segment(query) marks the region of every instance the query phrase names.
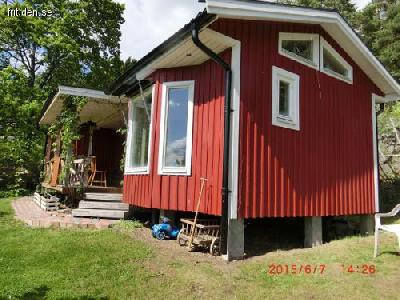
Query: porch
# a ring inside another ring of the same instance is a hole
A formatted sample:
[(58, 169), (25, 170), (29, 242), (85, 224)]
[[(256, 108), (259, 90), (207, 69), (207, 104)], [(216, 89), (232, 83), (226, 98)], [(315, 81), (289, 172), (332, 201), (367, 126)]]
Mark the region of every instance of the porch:
[(72, 210), (72, 215), (78, 217), (99, 217), (123, 219), (128, 213), (129, 205), (122, 203), (123, 172), (121, 163), (123, 159), (124, 147), (124, 136), (120, 133), (120, 129), (126, 127), (127, 102), (125, 98), (107, 96), (102, 92), (93, 90), (60, 86), (56, 95), (46, 103), (40, 122), (41, 125), (51, 125), (56, 122), (65, 109), (65, 99), (71, 96), (86, 97), (85, 101), (79, 112), (78, 125), (78, 138), (74, 139), (73, 144), (65, 144), (63, 137), (63, 131), (59, 130), (56, 135), (48, 135), (44, 155), (44, 175), (41, 185), (43, 190), (57, 193), (69, 199), (68, 203), (71, 208), (76, 208), (79, 202), (78, 209)]

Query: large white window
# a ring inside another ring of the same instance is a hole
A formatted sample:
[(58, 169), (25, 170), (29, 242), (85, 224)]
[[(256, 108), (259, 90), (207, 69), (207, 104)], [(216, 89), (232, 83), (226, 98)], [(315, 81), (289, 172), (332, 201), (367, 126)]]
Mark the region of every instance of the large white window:
[(299, 89), (300, 79), (298, 75), (277, 67), (273, 66), (272, 71), (272, 124), (276, 126), (297, 130), (300, 130), (299, 101)]
[(160, 175), (191, 175), (192, 139), (193, 104), (194, 90), (194, 81), (181, 81), (179, 82), (167, 82), (163, 84), (160, 130), (160, 138), (159, 157), (158, 170)]
[(148, 174), (149, 170), (150, 146), (151, 142), (152, 104), (153, 102), (154, 88), (145, 91), (144, 95), (140, 95), (131, 101), (129, 109), (129, 123), (125, 169), (125, 174)]
[(279, 35), (279, 53), (284, 56), (316, 69), (318, 69), (319, 59), (319, 45), (318, 41), (319, 37), (317, 34), (297, 33), (280, 32)]
[(338, 79), (343, 80), (351, 84), (353, 80), (353, 71), (351, 66), (328, 42), (321, 38), (320, 53), (320, 61), (321, 71), (325, 73), (330, 76), (332, 76)]

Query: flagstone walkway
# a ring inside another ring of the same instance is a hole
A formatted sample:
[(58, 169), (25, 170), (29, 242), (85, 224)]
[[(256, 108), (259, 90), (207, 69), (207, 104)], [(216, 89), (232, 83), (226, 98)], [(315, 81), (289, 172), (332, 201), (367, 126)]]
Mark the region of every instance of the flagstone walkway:
[(108, 228), (118, 221), (105, 219), (81, 218), (73, 217), (70, 213), (60, 212), (46, 212), (33, 202), (32, 197), (23, 197), (13, 201), (12, 206), (15, 211), (15, 218), (23, 222), (30, 227), (41, 228), (80, 228), (103, 229)]

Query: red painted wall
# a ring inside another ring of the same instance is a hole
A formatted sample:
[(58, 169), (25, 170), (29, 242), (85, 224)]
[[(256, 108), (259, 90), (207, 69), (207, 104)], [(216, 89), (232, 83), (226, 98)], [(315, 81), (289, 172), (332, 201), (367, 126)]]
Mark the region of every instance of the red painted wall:
[[(113, 129), (99, 128), (93, 131), (92, 148), (93, 154), (96, 158), (97, 169), (103, 171), (107, 171), (107, 180), (108, 186), (115, 187), (120, 187), (123, 176), (120, 165), (124, 149), (122, 136)], [(82, 133), (81, 139), (76, 142), (74, 151), (75, 155), (79, 155), (86, 156), (88, 152), (89, 136), (88, 130)]]
[[(374, 180), (373, 176), (371, 94), (381, 92), (332, 39), (317, 25), (288, 24), (257, 21), (229, 20), (220, 19), (210, 26), (215, 30), (240, 40), (242, 44), (241, 79), (239, 190), (239, 215), (245, 218), (299, 216), (319, 216), (374, 213)], [(159, 70), (153, 75), (157, 92), (152, 137), (151, 168), (150, 175), (125, 176), (124, 189), (124, 198), (126, 202), (143, 207), (187, 211), (193, 211), (199, 193), (200, 177), (205, 176), (209, 179), (206, 194), (200, 209), (203, 213), (220, 215), (223, 137), (223, 73), (221, 67), (212, 62), (208, 62), (203, 65), (179, 69)], [(162, 81), (196, 80), (195, 97), (193, 141), (192, 176), (157, 176), (161, 94)], [(320, 33), (353, 67), (353, 86), (335, 79), (278, 54), (278, 35), (279, 31)], [(300, 75), (300, 132), (271, 126), (271, 96), (272, 64)], [(230, 53), (225, 53), (226, 62), (230, 62)]]
[[(222, 158), (223, 146), (223, 104), (224, 78), (222, 69), (213, 62), (207, 62), (199, 66), (175, 69), (159, 70), (151, 75), (156, 84), (155, 111), (153, 115), (153, 123), (150, 168), (150, 175), (131, 175), (125, 176), (124, 187), (124, 201), (140, 207), (185, 211), (194, 211), (200, 189), (200, 178), (205, 176), (208, 180), (199, 211), (207, 214), (216, 215), (221, 213)], [(193, 136), (192, 161), (192, 176), (161, 176), (157, 174), (161, 104), (162, 83), (170, 81), (182, 81), (185, 80), (195, 80), (194, 101)], [(224, 55), (227, 62), (230, 62), (230, 51)]]
[[(242, 42), (241, 81), (240, 167), (239, 174), (239, 214), (245, 218), (264, 217), (319, 216), (373, 213), (375, 211), (372, 142), (372, 93), (381, 94), (379, 90), (366, 75), (346, 54), (319, 26), (255, 21), (229, 20), (220, 20), (211, 27)], [(354, 80), (352, 86), (278, 54), (278, 35), (280, 31), (291, 32), (320, 33), (353, 67)], [(271, 101), (272, 65), (285, 69), (300, 76), (300, 132), (271, 125)]]

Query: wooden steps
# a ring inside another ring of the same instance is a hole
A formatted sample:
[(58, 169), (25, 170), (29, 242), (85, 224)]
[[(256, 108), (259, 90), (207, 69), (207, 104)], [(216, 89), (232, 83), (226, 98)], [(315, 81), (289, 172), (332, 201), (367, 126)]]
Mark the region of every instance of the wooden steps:
[(118, 193), (85, 193), (84, 195), (84, 199), (87, 200), (101, 201), (114, 202), (122, 202), (122, 194)]
[(129, 204), (122, 203), (122, 193), (107, 193), (93, 192), (89, 192), (84, 194), (83, 200), (81, 200), (79, 204), (79, 208), (72, 210), (72, 216), (77, 217), (91, 217), (96, 218), (119, 219), (124, 219), (128, 217), (129, 213)]
[(129, 204), (117, 202), (94, 201), (89, 201), (82, 200), (79, 204), (79, 208), (86, 209), (97, 209), (116, 210), (125, 210), (125, 211), (129, 210)]
[(118, 219), (124, 219), (128, 217), (128, 211), (116, 210), (112, 210), (92, 209), (87, 209), (80, 208), (72, 210), (72, 216), (77, 217), (94, 217), (99, 218)]

